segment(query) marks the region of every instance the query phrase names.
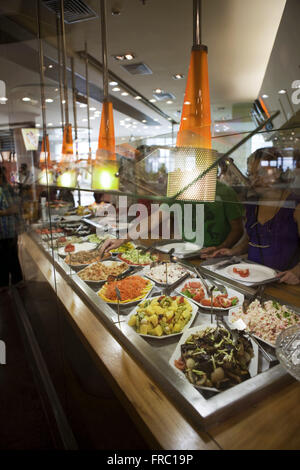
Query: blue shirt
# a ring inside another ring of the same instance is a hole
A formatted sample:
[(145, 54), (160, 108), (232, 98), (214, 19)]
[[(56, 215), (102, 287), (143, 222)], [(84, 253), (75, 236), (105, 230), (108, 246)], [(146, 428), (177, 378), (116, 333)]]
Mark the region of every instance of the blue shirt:
[[(2, 239), (15, 238), (17, 235), (18, 217), (16, 213), (11, 215), (3, 216), (0, 215), (0, 240)], [(17, 203), (16, 196), (11, 186), (6, 184), (1, 186), (0, 187), (0, 211), (6, 210)]]

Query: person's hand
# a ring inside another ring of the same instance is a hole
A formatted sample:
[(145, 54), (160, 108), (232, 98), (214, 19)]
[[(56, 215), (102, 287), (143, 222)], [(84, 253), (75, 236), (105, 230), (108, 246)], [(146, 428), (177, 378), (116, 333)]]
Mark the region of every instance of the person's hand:
[(216, 250), (210, 254), (206, 255), (206, 258), (213, 258), (219, 256), (232, 256), (233, 254), (232, 250), (228, 248), (221, 248)]
[(215, 246), (210, 246), (212, 247), (207, 247), (202, 249), (200, 255), (200, 257), (204, 259), (207, 258), (208, 255), (210, 255), (217, 250), (217, 247)]
[(101, 257), (106, 253), (113, 249), (115, 249), (117, 248), (127, 241), (126, 239), (107, 239), (102, 245), (99, 251)]
[(294, 270), (289, 270), (285, 271), (277, 273), (277, 277), (279, 278), (279, 283), (284, 283), (292, 285), (296, 285), (300, 283), (300, 279), (299, 278), (293, 271)]

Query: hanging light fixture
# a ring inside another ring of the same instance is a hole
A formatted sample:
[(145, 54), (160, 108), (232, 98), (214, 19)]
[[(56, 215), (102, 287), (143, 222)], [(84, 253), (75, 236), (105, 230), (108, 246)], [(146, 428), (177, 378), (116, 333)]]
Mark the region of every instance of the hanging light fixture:
[(72, 126), (69, 120), (69, 106), (68, 93), (67, 72), (66, 63), (67, 65), (66, 44), (65, 32), (64, 9), (64, 0), (60, 0), (60, 21), (62, 49), (63, 75), (64, 90), (65, 118), (65, 122), (63, 132), (62, 155), (59, 166), (59, 170), (57, 180), (57, 186), (62, 187), (75, 187), (77, 182), (77, 173), (74, 164), (74, 155), (72, 131)]
[[(168, 181), (168, 196), (183, 199), (214, 201), (216, 184), (217, 168), (207, 171), (216, 159), (216, 153), (211, 148), (211, 120), (207, 56), (208, 52), (207, 47), (201, 43), (200, 27), (201, 15), (201, 0), (193, 0), (193, 8), (193, 43), (182, 112), (180, 127), (177, 136), (176, 148), (174, 152), (175, 171), (169, 174)], [(194, 184), (195, 177), (203, 173), (208, 172)]]
[(112, 189), (117, 190), (119, 187), (119, 179), (116, 175), (118, 174), (118, 165), (116, 160), (114, 127), (113, 114), (113, 106), (108, 97), (108, 75), (107, 52), (106, 16), (106, 11), (105, 0), (101, 0), (101, 23), (102, 45), (103, 75), (103, 92), (104, 96), (101, 119), (98, 143), (98, 148), (96, 154), (96, 159), (93, 167), (92, 176), (92, 189)]
[(38, 40), (39, 62), (40, 82), (41, 98), (42, 121), (43, 125), (43, 135), (41, 151), (40, 158), (40, 166), (39, 164), (41, 170), (38, 176), (38, 180), (39, 184), (47, 186), (48, 192), (48, 199), (50, 199), (49, 194), (49, 185), (53, 183), (54, 179), (51, 160), (49, 140), (47, 132), (46, 115), (45, 85), (44, 74), (44, 62), (43, 45), (41, 31), (40, 1), (41, 0), (36, 0), (37, 35)]

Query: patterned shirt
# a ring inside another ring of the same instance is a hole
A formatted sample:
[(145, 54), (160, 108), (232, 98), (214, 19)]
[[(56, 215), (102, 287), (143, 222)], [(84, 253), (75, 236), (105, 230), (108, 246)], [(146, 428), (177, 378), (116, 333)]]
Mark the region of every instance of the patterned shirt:
[[(0, 215), (0, 240), (3, 239), (14, 238), (17, 236), (18, 222), (18, 217), (16, 213), (11, 215), (3, 216)], [(12, 187), (7, 184), (0, 186), (0, 211), (6, 210), (17, 203), (17, 199)]]

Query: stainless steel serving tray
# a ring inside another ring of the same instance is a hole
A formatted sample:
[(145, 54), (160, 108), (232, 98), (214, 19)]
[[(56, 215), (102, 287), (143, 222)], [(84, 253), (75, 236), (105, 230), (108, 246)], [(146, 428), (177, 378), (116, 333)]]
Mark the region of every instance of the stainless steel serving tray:
[[(34, 234), (32, 237), (45, 253), (49, 260), (53, 260), (54, 265), (57, 270), (92, 310), (99, 319), (111, 333), (142, 366), (152, 378), (177, 406), (181, 413), (199, 429), (207, 429), (214, 423), (219, 422), (240, 411), (246, 409), (266, 396), (277, 388), (294, 380), (280, 364), (270, 367), (261, 355), (259, 359), (259, 375), (218, 394), (204, 396), (187, 381), (181, 379), (171, 367), (168, 362), (178, 342), (178, 338), (173, 337), (158, 341), (154, 339), (140, 337), (127, 323), (127, 316), (133, 308), (122, 309), (122, 321), (118, 324), (118, 315), (114, 307), (108, 305), (98, 296), (94, 290), (78, 277), (74, 271), (70, 271), (70, 267), (55, 253), (52, 259), (52, 251), (45, 248), (38, 236)], [(255, 294), (255, 290), (223, 277), (204, 268), (200, 268), (203, 275), (210, 279), (216, 279), (226, 286), (231, 287), (247, 296)], [(274, 300), (281, 301), (272, 296), (265, 296), (264, 300)], [(300, 314), (300, 310), (293, 306), (289, 306), (295, 313)], [(192, 326), (197, 326), (197, 315), (195, 320)], [(157, 295), (157, 288), (151, 295)]]

